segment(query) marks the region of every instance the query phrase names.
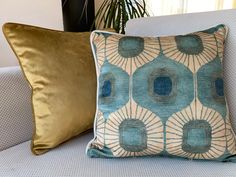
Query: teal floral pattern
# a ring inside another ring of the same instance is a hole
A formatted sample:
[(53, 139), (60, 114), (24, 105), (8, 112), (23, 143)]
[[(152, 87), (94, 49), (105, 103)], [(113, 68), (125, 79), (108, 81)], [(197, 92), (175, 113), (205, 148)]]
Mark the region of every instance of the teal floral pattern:
[(88, 157), (129, 157), (155, 155), (181, 157), (191, 159), (200, 159), (236, 162), (236, 143), (235, 134), (231, 126), (227, 102), (225, 98), (222, 63), (223, 59), (224, 43), (227, 33), (227, 29), (223, 24), (218, 26), (202, 31), (184, 35), (161, 37), (142, 37), (128, 36), (98, 31), (93, 32), (91, 36), (91, 43), (93, 50), (97, 71), (98, 80), (97, 103), (97, 111), (95, 121), (95, 138), (88, 144), (87, 151)]
[(166, 148), (168, 153), (173, 155), (191, 158), (192, 159), (212, 159), (217, 158), (223, 155), (226, 149), (225, 122), (221, 115), (216, 111), (212, 109), (203, 106), (197, 98), (196, 100), (192, 102), (190, 106), (186, 108), (179, 112), (173, 114), (168, 120), (166, 124), (166, 142), (167, 146)]
[(160, 47), (159, 40), (156, 38), (147, 38), (135, 37), (119, 35), (112, 35), (107, 38), (106, 56), (108, 61), (108, 62), (116, 66), (121, 68), (129, 74), (129, 75), (134, 73), (136, 69), (153, 60), (159, 55), (160, 51)]
[(180, 36), (176, 36), (166, 37), (160, 38), (161, 43), (164, 55), (169, 58), (183, 64), (190, 69), (193, 73), (197, 72), (199, 68), (209, 62), (215, 59), (217, 55), (217, 42), (214, 34), (209, 34), (202, 32), (197, 32), (197, 33)]
[(161, 119), (157, 115), (150, 111), (138, 105), (131, 99), (127, 104), (127, 105), (123, 107), (119, 110), (111, 114), (110, 114), (109, 118), (106, 123), (105, 138), (106, 144), (111, 150), (116, 157), (139, 156), (150, 155), (154, 155), (161, 152), (163, 149), (164, 144), (163, 141), (163, 125)]

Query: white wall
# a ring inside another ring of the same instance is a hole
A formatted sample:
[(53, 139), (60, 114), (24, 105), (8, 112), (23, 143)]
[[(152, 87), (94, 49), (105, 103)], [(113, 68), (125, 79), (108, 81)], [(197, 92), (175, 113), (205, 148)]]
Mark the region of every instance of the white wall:
[[(6, 22), (12, 22), (23, 23), (33, 25), (54, 29), (63, 30), (62, 10), (61, 7), (61, 0), (0, 0), (0, 27)], [(14, 54), (11, 50), (1, 31), (0, 34), (0, 67), (11, 66), (15, 66), (19, 64)]]

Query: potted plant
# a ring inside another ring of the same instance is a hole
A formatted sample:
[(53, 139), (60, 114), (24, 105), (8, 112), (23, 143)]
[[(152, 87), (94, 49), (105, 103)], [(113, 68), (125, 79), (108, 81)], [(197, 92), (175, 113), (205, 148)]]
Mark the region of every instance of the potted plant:
[(145, 0), (104, 0), (100, 7), (99, 8), (95, 16), (95, 20), (93, 25), (95, 25), (95, 28), (101, 27), (104, 28), (113, 28), (119, 33), (125, 33), (125, 27), (126, 23), (129, 19), (142, 17), (147, 16), (149, 16)]
[(63, 13), (64, 25), (65, 30), (70, 31), (86, 31), (94, 29), (103, 28), (113, 28), (116, 32), (125, 34), (125, 27), (126, 23), (129, 19), (142, 17), (149, 16), (145, 0), (101, 0), (103, 1), (94, 17), (94, 0), (62, 0)]

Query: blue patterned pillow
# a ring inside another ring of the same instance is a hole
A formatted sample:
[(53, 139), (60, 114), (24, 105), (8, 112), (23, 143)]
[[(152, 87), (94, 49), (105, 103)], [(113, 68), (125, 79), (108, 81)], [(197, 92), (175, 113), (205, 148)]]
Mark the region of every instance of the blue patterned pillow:
[(98, 31), (93, 32), (91, 36), (91, 42), (94, 54), (97, 70), (98, 81), (97, 102), (97, 110), (95, 122), (95, 137), (89, 144), (87, 148), (87, 154), (91, 157), (127, 157), (153, 155), (175, 156), (193, 159), (203, 159), (223, 161), (235, 161), (236, 147), (235, 135), (231, 127), (227, 105), (224, 94), (222, 61), (223, 59), (224, 41), (226, 36), (227, 30), (223, 24), (206, 30), (185, 35), (152, 38), (148, 37), (136, 37)]

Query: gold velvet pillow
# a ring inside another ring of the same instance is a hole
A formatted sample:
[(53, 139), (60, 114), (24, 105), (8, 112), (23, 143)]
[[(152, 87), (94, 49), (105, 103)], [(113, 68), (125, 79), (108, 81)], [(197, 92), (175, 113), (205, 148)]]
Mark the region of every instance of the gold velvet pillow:
[(32, 101), (35, 126), (32, 142), (32, 152), (38, 155), (44, 153), (71, 138), (93, 127), (92, 126), (95, 112), (96, 94), (96, 80), (95, 67), (91, 52), (89, 41), (90, 33), (74, 33), (57, 31), (36, 27), (20, 24), (8, 23), (3, 26), (3, 31), (10, 45), (14, 51), (18, 59), (22, 69), (32, 89)]

